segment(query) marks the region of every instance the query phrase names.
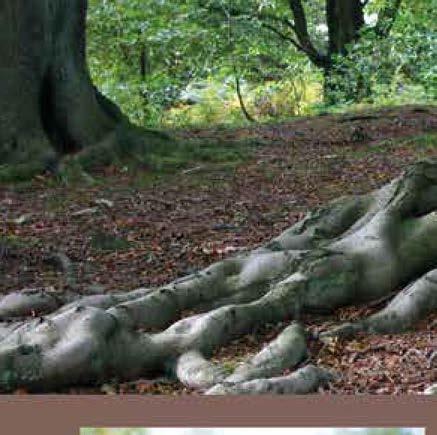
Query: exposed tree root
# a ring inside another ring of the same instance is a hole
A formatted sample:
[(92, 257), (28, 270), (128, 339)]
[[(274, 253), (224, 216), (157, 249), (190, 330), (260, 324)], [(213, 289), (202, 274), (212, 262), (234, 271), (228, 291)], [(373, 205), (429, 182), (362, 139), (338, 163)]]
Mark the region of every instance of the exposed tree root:
[[(345, 305), (379, 300), (397, 289), (404, 288), (381, 312), (353, 324), (342, 325), (322, 334), (323, 339), (336, 334), (347, 337), (359, 332), (383, 333), (404, 331), (437, 308), (437, 160), (417, 163), (393, 182), (368, 195), (341, 199), (314, 212), (266, 245), (246, 255), (225, 259), (199, 272), (157, 289), (139, 289), (123, 294), (82, 296), (72, 293), (59, 294), (53, 290), (24, 291), (5, 296), (0, 302), (0, 316), (3, 321), (0, 330), (0, 387), (4, 392), (21, 386), (33, 391), (52, 390), (69, 385), (102, 382), (115, 377), (121, 380), (164, 372), (172, 374), (189, 387), (211, 394), (311, 393), (332, 379), (333, 374), (324, 369), (308, 365), (287, 376), (283, 376), (285, 370), (296, 368), (305, 358), (307, 351), (307, 334), (303, 326), (294, 321), (259, 353), (229, 373), (222, 367), (207, 360), (219, 347), (263, 324), (298, 320), (303, 313), (329, 312)], [(196, 313), (188, 317), (183, 317), (187, 310)], [(29, 315), (34, 318), (23, 321)]]
[(207, 391), (206, 394), (211, 395), (220, 395), (229, 394), (233, 395), (250, 394), (306, 394), (316, 392), (320, 386), (325, 385), (336, 377), (326, 370), (320, 368), (313, 365), (308, 365), (287, 376), (277, 377), (265, 379), (260, 378), (251, 381), (228, 385), (224, 384), (219, 384)]
[(307, 356), (307, 351), (306, 334), (305, 330), (301, 325), (293, 323), (288, 327), (274, 340), (246, 363), (243, 364), (236, 369), (232, 375), (225, 379), (225, 382), (232, 383), (240, 383), (259, 378), (267, 378), (280, 375), (285, 369), (293, 368)]
[(385, 308), (366, 319), (352, 323), (346, 323), (336, 327), (320, 335), (323, 339), (331, 336), (335, 336), (349, 339), (358, 333), (368, 333), (385, 334), (396, 333), (408, 330), (418, 321), (424, 318), (429, 314), (437, 310), (437, 269), (432, 270), (412, 284), (403, 289)]
[(214, 364), (207, 360), (198, 351), (189, 351), (181, 356), (178, 360), (176, 370), (176, 374), (179, 380), (186, 386), (193, 389), (204, 390), (209, 388), (223, 381), (226, 377), (226, 373), (224, 369), (218, 365)]
[(227, 376), (225, 370), (216, 364), (209, 363), (199, 352), (188, 352), (180, 357), (177, 364), (176, 374), (180, 381), (189, 388), (200, 389), (211, 387), (219, 383), (230, 385), (240, 384), (253, 379), (267, 378), (281, 374), (286, 369), (294, 367), (305, 358), (307, 352), (306, 341), (306, 333), (304, 329), (301, 325), (294, 323), (288, 327), (274, 340), (261, 351), (249, 360), (238, 367), (231, 375)]

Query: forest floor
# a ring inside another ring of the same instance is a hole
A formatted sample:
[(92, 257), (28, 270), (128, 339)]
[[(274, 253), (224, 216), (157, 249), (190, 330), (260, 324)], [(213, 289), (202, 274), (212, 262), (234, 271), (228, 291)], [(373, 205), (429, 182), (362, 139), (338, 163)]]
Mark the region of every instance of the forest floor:
[[(375, 189), (400, 174), (407, 165), (425, 156), (437, 156), (437, 107), (406, 106), (369, 112), (301, 118), (282, 123), (233, 128), (195, 129), (175, 132), (183, 141), (194, 138), (204, 143), (253, 143), (257, 146), (242, 148), (243, 158), (216, 159), (194, 158), (172, 172), (157, 177), (144, 168), (133, 171), (118, 167), (108, 168), (91, 182), (62, 184), (47, 176), (37, 176), (30, 183), (0, 186), (0, 292), (4, 293), (28, 287), (53, 287), (59, 291), (73, 286), (80, 293), (121, 291), (162, 284), (192, 272), (233, 253), (252, 249), (266, 242), (303, 217), (308, 210), (342, 195), (363, 193)], [(407, 334), (365, 337), (324, 347), (312, 346), (310, 359), (318, 364), (332, 367), (342, 374), (342, 379), (321, 391), (326, 394), (349, 393), (399, 394), (421, 392), (428, 385), (437, 381), (436, 358), (430, 359), (437, 346), (437, 315), (433, 315)], [(178, 383), (163, 379), (154, 381), (142, 380), (120, 384), (116, 382), (93, 388), (68, 389), (69, 393), (91, 393), (190, 394)], [(218, 352), (215, 357), (231, 367), (257, 351), (282, 329), (284, 325), (268, 325), (240, 339)], [(367, 315), (382, 306), (375, 304), (341, 309), (334, 314), (303, 319), (311, 329), (323, 329), (335, 322)], [(68, 273), (53, 260), (53, 253), (64, 252), (71, 262)]]

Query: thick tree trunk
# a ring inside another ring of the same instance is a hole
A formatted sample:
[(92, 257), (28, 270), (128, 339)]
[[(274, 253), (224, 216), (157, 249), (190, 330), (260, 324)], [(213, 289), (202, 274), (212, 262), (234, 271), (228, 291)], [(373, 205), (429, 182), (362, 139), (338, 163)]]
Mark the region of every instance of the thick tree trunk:
[(121, 130), (127, 126), (126, 120), (116, 106), (99, 93), (91, 82), (86, 63), (85, 48), (85, 25), (87, 6), (87, 0), (0, 0), (0, 92), (0, 164), (14, 163), (16, 168), (41, 165), (53, 161), (56, 155), (77, 152), (91, 146), (119, 140)]
[(359, 33), (364, 24), (364, 20), (363, 5), (361, 0), (326, 0), (326, 13), (328, 29), (329, 43), (329, 51), (330, 55), (339, 54), (343, 55), (347, 53), (347, 45), (353, 42), (359, 37)]
[[(0, 388), (5, 391), (20, 387), (38, 391), (53, 390), (66, 385), (101, 382), (112, 378), (129, 379), (161, 371), (170, 372), (188, 387), (202, 390), (209, 394), (307, 393), (330, 381), (334, 375), (325, 369), (308, 365), (285, 377), (284, 370), (294, 368), (306, 359), (308, 334), (296, 321), (305, 313), (330, 312), (342, 306), (379, 300), (397, 290), (398, 294), (383, 310), (366, 319), (338, 326), (317, 337), (327, 341), (334, 337), (349, 338), (358, 333), (391, 333), (403, 331), (437, 310), (437, 160), (430, 160), (415, 164), (402, 176), (378, 190), (363, 196), (340, 199), (312, 213), (266, 245), (246, 255), (226, 259), (192, 275), (157, 289), (138, 289), (126, 294), (97, 295), (85, 297), (48, 290), (27, 290), (11, 294), (0, 299)], [(216, 349), (266, 323), (290, 321), (294, 320), (276, 339), (230, 374), (222, 367), (207, 360)], [(182, 317), (188, 311), (196, 313), (188, 317)]]

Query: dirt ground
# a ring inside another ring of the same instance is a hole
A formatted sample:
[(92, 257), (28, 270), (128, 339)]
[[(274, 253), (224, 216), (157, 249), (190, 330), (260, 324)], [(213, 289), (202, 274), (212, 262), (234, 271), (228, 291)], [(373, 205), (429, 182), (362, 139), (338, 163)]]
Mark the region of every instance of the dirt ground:
[[(259, 143), (253, 154), (235, 167), (193, 161), (191, 167), (152, 183), (143, 183), (144, 173), (127, 173), (118, 168), (109, 168), (99, 182), (89, 185), (83, 183), (64, 186), (44, 175), (25, 185), (0, 185), (0, 292), (4, 293), (28, 287), (53, 286), (58, 292), (70, 287), (81, 293), (93, 291), (120, 291), (161, 284), (192, 272), (233, 253), (251, 249), (266, 242), (303, 217), (309, 209), (342, 195), (362, 193), (377, 188), (399, 174), (408, 164), (427, 156), (437, 156), (437, 107), (408, 106), (371, 112), (304, 118), (278, 124), (259, 125), (235, 129), (208, 129), (175, 132), (183, 139), (221, 140), (252, 139)], [(416, 330), (408, 334), (363, 338), (322, 348), (318, 343), (312, 344), (310, 359), (319, 364), (333, 367), (343, 375), (342, 379), (320, 392), (327, 394), (352, 393), (404, 394), (423, 391), (425, 386), (437, 381), (437, 314), (416, 326)], [(122, 384), (116, 382), (93, 388), (71, 389), (71, 393), (93, 393), (190, 394), (177, 383), (163, 379), (156, 381), (141, 380)], [(217, 352), (215, 358), (232, 365), (258, 350), (280, 330), (280, 325), (269, 325)], [(322, 329), (336, 321), (360, 317), (382, 307), (375, 305), (338, 310), (334, 315), (304, 319), (311, 329)], [(71, 263), (68, 271), (53, 255), (64, 253)]]

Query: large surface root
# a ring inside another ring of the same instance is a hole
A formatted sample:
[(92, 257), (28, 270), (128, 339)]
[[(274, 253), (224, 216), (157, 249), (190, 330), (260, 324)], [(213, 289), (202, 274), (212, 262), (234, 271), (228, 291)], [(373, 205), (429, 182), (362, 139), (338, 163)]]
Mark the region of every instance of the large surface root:
[(349, 339), (359, 333), (364, 333), (385, 334), (396, 333), (408, 330), (416, 323), (437, 310), (437, 269), (434, 269), (401, 291), (396, 296), (385, 308), (366, 319), (352, 323), (347, 323), (340, 325), (325, 333), (320, 334), (322, 338), (335, 336)]
[(359, 331), (382, 333), (403, 331), (436, 309), (437, 225), (437, 161), (424, 161), (413, 166), (402, 176), (375, 192), (359, 197), (341, 199), (312, 213), (268, 244), (248, 254), (226, 259), (199, 272), (157, 289), (139, 289), (123, 294), (106, 294), (81, 297), (73, 292), (61, 295), (53, 290), (27, 290), (6, 296), (0, 302), (0, 388), (5, 392), (21, 386), (33, 391), (58, 389), (67, 385), (102, 382), (115, 377), (121, 380), (161, 372), (171, 373), (187, 386), (210, 394), (303, 393), (315, 391), (333, 377), (324, 369), (309, 365), (285, 377), (283, 371), (295, 368), (304, 360), (307, 353), (307, 334), (301, 325), (293, 323), (257, 354), (229, 373), (220, 365), (208, 361), (215, 351), (237, 337), (265, 324), (298, 320), (303, 313), (330, 312), (342, 306), (377, 300), (400, 288), (405, 288), (380, 312), (364, 320), (341, 326), (323, 334), (350, 336)]

